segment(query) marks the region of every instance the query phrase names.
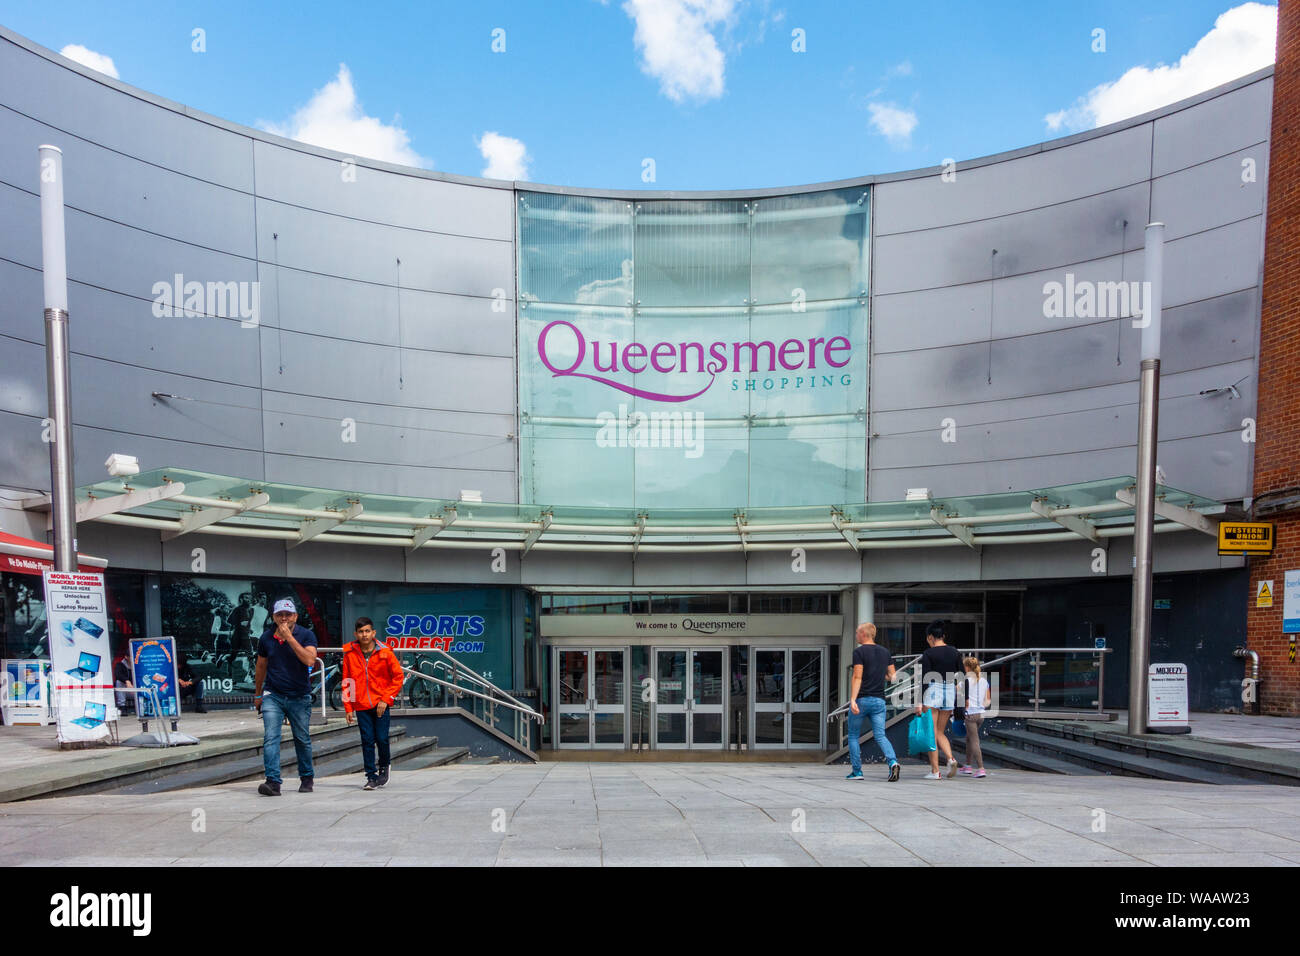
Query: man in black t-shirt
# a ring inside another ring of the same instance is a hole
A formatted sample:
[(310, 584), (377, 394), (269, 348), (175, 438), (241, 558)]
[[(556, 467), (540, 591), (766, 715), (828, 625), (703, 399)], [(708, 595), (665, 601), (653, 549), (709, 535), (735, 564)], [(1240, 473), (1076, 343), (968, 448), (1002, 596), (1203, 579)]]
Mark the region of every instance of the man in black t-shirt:
[(895, 671), (888, 649), (875, 643), (876, 628), (873, 623), (862, 623), (856, 630), (857, 645), (852, 656), (853, 669), (847, 732), (851, 769), (848, 780), (862, 780), (860, 738), (864, 720), (870, 720), (874, 738), (889, 764), (889, 782), (895, 782), (899, 779), (900, 767), (894, 750), (885, 732), (885, 685), (894, 679)]
[(940, 779), (938, 757), (940, 750), (946, 758), (949, 778), (956, 775), (957, 765), (952, 753), (951, 745), (945, 733), (948, 722), (956, 703), (956, 682), (964, 673), (961, 654), (958, 650), (947, 645), (944, 624), (936, 620), (927, 629), (928, 648), (921, 656), (921, 670), (924, 693), (922, 703), (915, 708), (918, 715), (927, 709), (931, 712), (934, 722), (935, 739), (938, 750), (929, 752), (931, 768), (930, 779)]

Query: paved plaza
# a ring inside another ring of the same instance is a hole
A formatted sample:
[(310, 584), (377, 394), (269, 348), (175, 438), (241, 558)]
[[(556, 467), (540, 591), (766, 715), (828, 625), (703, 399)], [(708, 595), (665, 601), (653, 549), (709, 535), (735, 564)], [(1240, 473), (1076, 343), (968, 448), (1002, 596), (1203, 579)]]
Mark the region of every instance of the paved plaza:
[(802, 764), (567, 763), (468, 765), (395, 772), (385, 791), (363, 792), (361, 774), (320, 779), (313, 795), (298, 794), (290, 777), (281, 798), (259, 797), (250, 783), (140, 796), (91, 795), (33, 800), (0, 806), (0, 865), (486, 865), (854, 865), (887, 866), (964, 865), (1283, 866), (1300, 864), (1300, 801), (1294, 788), (1267, 785), (1212, 786), (1106, 776), (1075, 777), (1000, 770), (983, 779), (924, 780), (921, 765), (908, 761), (901, 782), (888, 785), (881, 765), (868, 766), (866, 782), (845, 781), (845, 768)]

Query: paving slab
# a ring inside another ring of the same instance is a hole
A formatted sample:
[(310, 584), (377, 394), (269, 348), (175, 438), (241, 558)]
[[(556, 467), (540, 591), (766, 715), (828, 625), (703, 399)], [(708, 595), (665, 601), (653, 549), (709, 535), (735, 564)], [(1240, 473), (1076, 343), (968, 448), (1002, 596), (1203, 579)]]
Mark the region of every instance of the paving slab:
[[(38, 799), (0, 807), (0, 866), (31, 863), (94, 866), (232, 865), (505, 866), (878, 866), (1229, 865), (1294, 866), (1300, 863), (1300, 823), (1291, 788), (1264, 784), (1208, 788), (1197, 784), (1103, 776), (1069, 778), (1006, 770), (983, 780), (926, 781), (917, 773), (898, 782), (846, 783), (839, 768), (804, 764), (594, 764), (465, 765), (395, 774), (385, 790), (366, 792), (339, 778), (319, 781), (315, 793), (306, 796), (289, 787), (279, 799), (260, 797), (245, 783), (146, 796), (105, 794)], [(205, 827), (197, 833), (192, 827), (201, 809)], [(1104, 830), (1097, 831), (1098, 809), (1104, 810)], [(140, 845), (141, 827), (150, 833), (149, 844)]]

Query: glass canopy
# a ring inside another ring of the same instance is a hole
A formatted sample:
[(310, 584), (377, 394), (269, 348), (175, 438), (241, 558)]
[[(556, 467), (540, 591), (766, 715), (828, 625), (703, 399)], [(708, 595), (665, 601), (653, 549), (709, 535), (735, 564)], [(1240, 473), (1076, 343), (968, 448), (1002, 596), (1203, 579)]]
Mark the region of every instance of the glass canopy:
[[(1132, 534), (1131, 490), (1136, 480), (1126, 476), (1020, 492), (885, 502), (736, 509), (653, 509), (501, 503), (403, 497), (266, 482), (165, 467), (123, 479), (106, 480), (78, 489), (78, 518), (157, 529), (165, 540), (194, 532), (284, 540), (289, 548), (308, 541), (397, 546), (603, 551), (778, 550), (794, 544), (816, 548), (926, 547), (1101, 539)], [(1214, 535), (1215, 523), (1207, 518), (1227, 511), (1221, 502), (1165, 486), (1157, 486), (1157, 525), (1160, 530), (1191, 529)]]

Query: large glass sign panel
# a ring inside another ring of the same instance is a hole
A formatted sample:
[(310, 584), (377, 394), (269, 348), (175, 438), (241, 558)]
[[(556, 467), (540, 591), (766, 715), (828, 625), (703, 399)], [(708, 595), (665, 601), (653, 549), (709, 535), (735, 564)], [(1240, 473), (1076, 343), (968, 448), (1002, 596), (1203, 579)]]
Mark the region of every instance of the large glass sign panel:
[(520, 501), (550, 505), (581, 504), (623, 507), (704, 508), (857, 502), (865, 499), (868, 353), (868, 191), (858, 188), (759, 199), (633, 201), (532, 193), (518, 196)]

